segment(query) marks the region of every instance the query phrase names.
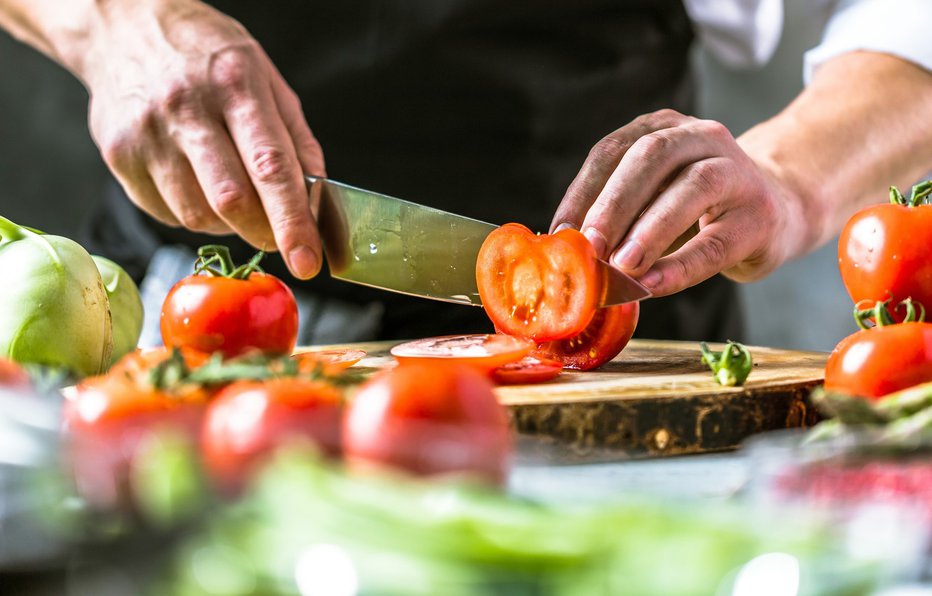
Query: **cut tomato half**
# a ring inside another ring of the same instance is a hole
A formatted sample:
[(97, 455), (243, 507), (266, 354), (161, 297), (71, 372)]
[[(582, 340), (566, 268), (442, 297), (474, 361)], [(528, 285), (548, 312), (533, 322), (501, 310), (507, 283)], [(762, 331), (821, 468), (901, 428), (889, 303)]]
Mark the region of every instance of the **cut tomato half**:
[(462, 364), (488, 371), (521, 359), (533, 349), (535, 344), (529, 340), (502, 334), (472, 334), (464, 335), (445, 336), (415, 340), (394, 346), (390, 352), (400, 364), (413, 361)]
[(534, 384), (551, 380), (559, 375), (563, 368), (563, 362), (554, 359), (529, 355), (518, 361), (501, 366), (493, 371), (492, 378), (495, 383), (504, 385), (525, 384)]
[(579, 334), (571, 338), (543, 343), (538, 346), (538, 352), (547, 357), (561, 361), (566, 369), (589, 370), (599, 367), (614, 358), (627, 344), (633, 335), (639, 315), (639, 302), (633, 302), (604, 308), (597, 310), (588, 326)]
[(352, 366), (364, 358), (367, 354), (364, 350), (356, 349), (332, 349), (330, 350), (313, 350), (294, 353), (291, 358), (297, 361), (301, 372), (312, 372), (321, 367), (326, 373), (333, 374), (340, 372)]
[(573, 337), (583, 331), (595, 313), (602, 290), (602, 283), (594, 248), (579, 231), (568, 229), (549, 235), (536, 235), (523, 225), (511, 223), (494, 230), (483, 243), (477, 258), (477, 285), (484, 308), (495, 326), (508, 334), (532, 339), (539, 342)]

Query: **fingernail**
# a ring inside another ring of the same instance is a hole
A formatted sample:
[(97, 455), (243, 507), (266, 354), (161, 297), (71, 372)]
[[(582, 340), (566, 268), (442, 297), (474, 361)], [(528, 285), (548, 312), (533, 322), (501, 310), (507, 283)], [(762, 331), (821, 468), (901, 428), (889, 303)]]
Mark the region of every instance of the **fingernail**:
[(574, 225), (568, 222), (562, 222), (554, 229), (554, 233), (567, 229), (575, 229)]
[(602, 258), (605, 253), (606, 247), (606, 239), (599, 231), (589, 226), (583, 233), (595, 250), (598, 257)]
[(663, 273), (655, 269), (649, 271), (638, 280), (641, 284), (652, 290), (658, 286), (663, 280)]
[(644, 257), (644, 252), (639, 242), (633, 241), (628, 241), (623, 244), (621, 248), (614, 253), (612, 257), (612, 263), (617, 267), (621, 269), (627, 269), (632, 270), (637, 268), (641, 263)]
[(317, 273), (319, 265), (319, 260), (315, 252), (309, 247), (305, 245), (300, 245), (290, 250), (288, 254), (288, 260), (290, 268), (295, 276), (301, 279), (307, 279), (314, 276)]

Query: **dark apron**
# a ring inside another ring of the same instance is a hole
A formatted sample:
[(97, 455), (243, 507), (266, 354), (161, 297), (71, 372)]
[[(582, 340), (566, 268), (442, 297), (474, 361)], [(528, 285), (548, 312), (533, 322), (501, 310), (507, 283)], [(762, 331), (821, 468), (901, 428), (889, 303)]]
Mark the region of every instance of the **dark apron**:
[[(335, 179), (494, 223), (521, 222), (538, 231), (546, 231), (555, 208), (594, 143), (638, 115), (667, 106), (690, 114), (694, 88), (688, 56), (694, 33), (680, 0), (462, 0), (299, 2), (264, 3), (220, 0), (212, 4), (241, 21), (262, 45), (301, 98), (307, 120), (324, 149), (329, 175)], [(332, 280), (325, 274), (295, 286), (325, 299), (361, 304), (384, 303), (379, 338), (388, 339), (491, 330), (483, 310), (381, 292)], [(642, 337), (715, 340), (741, 338), (741, 321), (734, 285), (718, 277), (672, 297), (644, 302), (637, 334)], [(106, 203), (91, 240), (96, 249), (127, 264), (136, 278), (141, 275), (152, 249), (130, 251), (113, 228), (118, 197)], [(181, 243), (192, 246), (217, 240), (144, 220), (156, 243)], [(266, 270), (290, 278), (277, 256), (267, 259)], [(235, 253), (246, 259), (252, 249), (231, 239)]]

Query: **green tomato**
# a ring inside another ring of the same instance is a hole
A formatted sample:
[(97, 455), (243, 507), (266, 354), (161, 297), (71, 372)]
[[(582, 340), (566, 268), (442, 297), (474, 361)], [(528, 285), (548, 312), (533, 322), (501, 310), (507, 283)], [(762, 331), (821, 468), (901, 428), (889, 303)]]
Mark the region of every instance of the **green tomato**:
[(110, 362), (113, 345), (109, 301), (99, 272), (91, 256), (77, 243), (64, 237), (40, 234), (0, 217), (0, 276), (3, 286), (0, 296), (0, 355), (21, 363), (33, 363), (67, 369), (75, 374), (85, 376), (102, 372)]
[(130, 276), (117, 264), (110, 260), (100, 256), (92, 255), (99, 271), (109, 300), (112, 322), (113, 349), (110, 366), (123, 356), (136, 348), (142, 331), (144, 314), (142, 302), (138, 288)]

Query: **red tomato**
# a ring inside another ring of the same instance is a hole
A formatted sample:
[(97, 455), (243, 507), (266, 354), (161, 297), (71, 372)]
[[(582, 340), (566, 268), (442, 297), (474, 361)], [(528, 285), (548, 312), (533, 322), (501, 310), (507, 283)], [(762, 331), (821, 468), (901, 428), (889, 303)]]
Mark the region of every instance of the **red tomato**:
[(298, 312), (294, 297), (290, 289), (276, 277), (253, 271), (246, 280), (200, 274), (188, 276), (180, 281), (171, 289), (164, 302), (161, 314), (161, 333), (166, 347), (185, 347), (209, 354), (218, 351), (228, 358), (254, 350), (272, 354), (290, 354), (296, 343), (298, 324)]
[(463, 473), (496, 483), (503, 482), (507, 474), (511, 450), (511, 436), (507, 414), (495, 398), (490, 380), (483, 374), (467, 366), (412, 363), (379, 373), (363, 385), (348, 406), (343, 425), (343, 449), (348, 462), (353, 466), (386, 465), (425, 475)]
[[(838, 248), (840, 273), (845, 287), (855, 303), (867, 300), (872, 303), (892, 298), (891, 305), (910, 298), (932, 309), (932, 261), (928, 254), (932, 232), (932, 205), (910, 207), (894, 204), (883, 204), (866, 208), (854, 214), (847, 222), (840, 235)], [(894, 320), (903, 320), (903, 312), (892, 312)]]
[(466, 335), (444, 336), (411, 341), (394, 346), (390, 352), (401, 364), (423, 361), (465, 365), (488, 372), (506, 364), (520, 360), (534, 348), (534, 342), (502, 334), (474, 334)]
[(559, 375), (563, 368), (563, 362), (543, 357), (527, 356), (521, 360), (501, 366), (493, 371), (492, 378), (497, 384), (533, 384), (551, 380)]
[(549, 235), (536, 235), (520, 224), (506, 224), (492, 232), (482, 245), (477, 260), (477, 285), (484, 308), (495, 326), (508, 334), (543, 341), (557, 340), (574, 336), (581, 332), (592, 319), (602, 292), (602, 284), (594, 249), (579, 231), (568, 229)]
[(223, 389), (209, 405), (205, 414), (201, 437), (202, 453), (206, 468), (218, 487), (226, 493), (235, 493), (242, 488), (265, 456), (287, 441), (309, 440), (327, 454), (336, 454), (339, 450), (339, 437), (343, 398), (339, 390), (327, 383), (292, 377), (283, 377), (262, 382), (248, 381), (236, 382)]
[(862, 330), (846, 337), (837, 345), (828, 358), (825, 373), (825, 389), (868, 398), (877, 398), (901, 389), (932, 380), (932, 323), (907, 322)]
[(325, 374), (336, 374), (354, 365), (366, 356), (366, 351), (358, 349), (333, 349), (331, 350), (313, 350), (298, 352), (292, 355), (293, 359), (297, 361), (299, 370), (303, 373), (313, 373), (317, 368), (322, 368)]
[(29, 376), (21, 366), (9, 359), (0, 358), (0, 387), (27, 388), (31, 386), (31, 382)]
[(612, 359), (627, 345), (635, 330), (639, 313), (639, 302), (633, 302), (599, 309), (588, 326), (579, 334), (572, 338), (544, 343), (538, 346), (538, 352), (548, 357), (561, 361), (566, 369), (590, 370), (599, 367)]

